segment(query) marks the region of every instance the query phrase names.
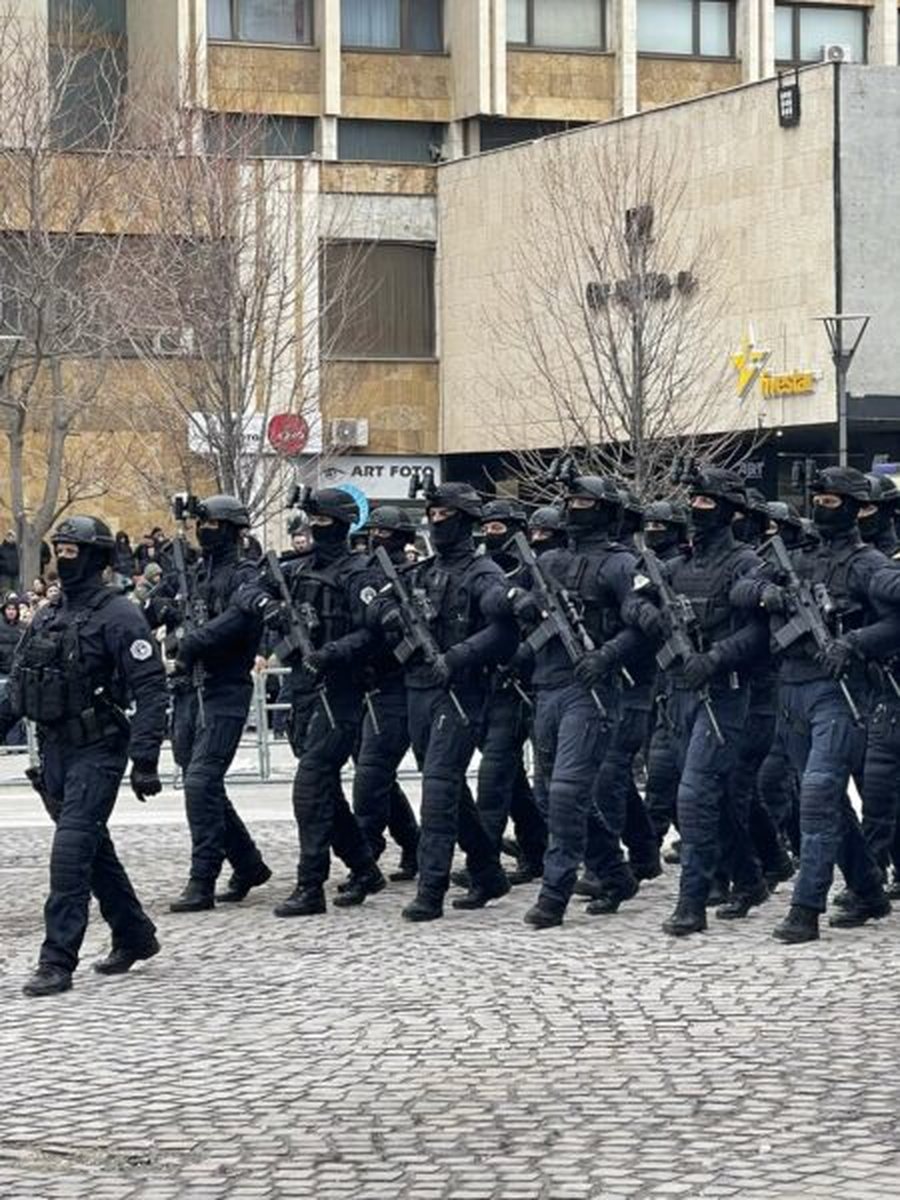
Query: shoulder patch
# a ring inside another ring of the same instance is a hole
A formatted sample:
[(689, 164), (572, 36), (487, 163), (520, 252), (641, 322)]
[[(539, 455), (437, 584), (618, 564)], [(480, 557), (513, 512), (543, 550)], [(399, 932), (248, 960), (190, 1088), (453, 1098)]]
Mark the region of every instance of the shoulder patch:
[(371, 586), (367, 586), (360, 591), (360, 599), (363, 604), (367, 606), (371, 604), (378, 594), (375, 588)]
[(131, 657), (138, 661), (145, 661), (151, 657), (153, 653), (153, 649), (151, 643), (145, 639), (137, 639), (130, 645), (129, 652)]

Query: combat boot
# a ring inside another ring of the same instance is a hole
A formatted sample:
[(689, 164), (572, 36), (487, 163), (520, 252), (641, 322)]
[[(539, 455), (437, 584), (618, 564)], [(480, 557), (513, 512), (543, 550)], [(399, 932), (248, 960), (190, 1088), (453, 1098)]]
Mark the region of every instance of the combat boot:
[(39, 963), (36, 969), (23, 987), (24, 994), (31, 997), (39, 997), (62, 993), (72, 988), (72, 974), (61, 967), (46, 963)]
[(663, 932), (674, 937), (686, 936), (707, 930), (707, 924), (705, 906), (700, 902), (679, 899), (674, 912), (662, 925)]
[(544, 900), (539, 899), (537, 903), (526, 912), (524, 919), (525, 923), (538, 930), (560, 926), (563, 924), (564, 908)]
[(726, 904), (730, 898), (730, 886), (727, 881), (717, 877), (713, 877), (705, 904), (709, 908), (717, 908)]
[(246, 877), (233, 873), (225, 890), (215, 894), (216, 902), (235, 903), (244, 901), (251, 889), (263, 885), (271, 878), (272, 872), (263, 862), (257, 871), (250, 877)]
[(373, 895), (383, 890), (386, 886), (386, 879), (374, 861), (370, 866), (359, 872), (351, 872), (345, 886), (335, 898), (333, 903), (338, 907), (348, 907), (361, 905), (368, 895)]
[(388, 877), (391, 882), (407, 882), (415, 880), (418, 870), (416, 850), (402, 853), (400, 861), (396, 870), (390, 873)]
[(471, 877), (467, 868), (460, 868), (451, 871), (450, 877), (450, 881), (455, 887), (459, 887), (465, 889), (469, 889), (472, 885)]
[(93, 970), (102, 975), (108, 976), (127, 973), (136, 962), (150, 959), (160, 952), (161, 947), (157, 939), (153, 937), (143, 945), (138, 947), (114, 946), (109, 955), (93, 964)]
[(772, 935), (775, 939), (788, 944), (799, 944), (819, 940), (818, 912), (814, 908), (792, 904), (785, 919), (773, 929)]
[(829, 926), (836, 928), (851, 928), (861, 926), (870, 919), (880, 919), (890, 914), (891, 910), (891, 902), (883, 890), (865, 897), (851, 893), (849, 900), (840, 911), (831, 916), (829, 920)]
[(276, 917), (285, 918), (318, 915), (326, 913), (326, 902), (323, 888), (319, 886), (298, 886), (288, 897), (274, 908), (273, 912)]
[(832, 900), (833, 906), (841, 909), (848, 908), (854, 905), (858, 899), (850, 888), (845, 888), (835, 894)]
[(415, 923), (435, 920), (443, 917), (443, 907), (442, 898), (432, 893), (419, 891), (413, 901), (408, 904), (402, 911), (403, 919)]
[(583, 874), (577, 879), (574, 888), (574, 895), (582, 899), (598, 899), (603, 896), (606, 890), (606, 884), (597, 876), (586, 869)]
[(639, 892), (639, 885), (633, 874), (630, 874), (614, 885), (609, 883), (601, 896), (587, 904), (585, 910), (589, 915), (603, 915), (616, 913), (622, 903), (633, 898)]
[(716, 918), (724, 920), (730, 920), (746, 918), (752, 908), (762, 904), (768, 899), (770, 894), (768, 886), (764, 880), (760, 880), (758, 884), (752, 889), (739, 891), (735, 890), (727, 901), (716, 910)]
[(651, 880), (660, 876), (663, 871), (662, 864), (658, 853), (655, 859), (641, 860), (636, 861), (630, 858), (629, 863), (632, 872), (635, 878), (638, 882)]
[(893, 880), (888, 888), (887, 887), (886, 893), (889, 899), (900, 899), (900, 872), (895, 866)]
[(779, 839), (777, 856), (769, 869), (765, 871), (765, 878), (771, 892), (775, 891), (778, 884), (789, 880), (795, 875), (795, 867), (793, 859), (789, 851)]
[(193, 913), (213, 909), (215, 904), (214, 885), (212, 881), (201, 880), (191, 877), (180, 896), (170, 904), (169, 911), (175, 913)]
[(662, 857), (664, 862), (671, 865), (678, 865), (681, 861), (681, 840), (676, 838), (667, 849), (663, 852)]
[(453, 900), (452, 907), (458, 910), (475, 910), (485, 907), (489, 901), (501, 898), (507, 894), (511, 889), (510, 883), (502, 869), (498, 866), (496, 870), (472, 885), (464, 895)]
[(506, 871), (507, 878), (511, 886), (517, 886), (526, 884), (542, 878), (543, 870), (542, 865), (529, 864), (527, 861), (523, 860), (517, 868)]

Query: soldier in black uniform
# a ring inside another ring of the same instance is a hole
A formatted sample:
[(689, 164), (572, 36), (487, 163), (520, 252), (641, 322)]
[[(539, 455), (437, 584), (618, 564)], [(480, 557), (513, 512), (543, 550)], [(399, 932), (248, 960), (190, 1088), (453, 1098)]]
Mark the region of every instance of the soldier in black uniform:
[[(161, 791), (157, 761), (165, 729), (167, 699), (164, 670), (140, 609), (103, 583), (103, 571), (111, 564), (115, 543), (109, 527), (94, 517), (74, 516), (64, 520), (52, 536), (64, 600), (37, 612), (16, 652), (6, 696), (0, 703), (0, 739), (23, 716), (37, 722), (42, 767), (36, 784), (55, 827), (50, 864), (50, 891), (45, 907), (46, 934), (36, 971), (23, 989), (31, 997), (69, 990), (87, 925), (92, 890), (112, 931), (112, 953), (94, 966), (100, 974), (124, 974), (136, 961), (150, 958), (159, 951), (154, 925), (144, 912), (113, 846), (107, 826), (129, 756), (132, 760), (131, 786), (140, 800)], [(123, 710), (133, 702), (136, 708), (130, 722)]]
[[(380, 626), (373, 622), (377, 645), (366, 665), (366, 696), (353, 787), (353, 811), (377, 861), (385, 849), (384, 829), (388, 830), (401, 849), (400, 867), (388, 877), (393, 881), (409, 881), (416, 877), (419, 833), (416, 817), (397, 779), (397, 771), (410, 746), (408, 726), (407, 696), (403, 668), (380, 634)], [(417, 526), (412, 515), (398, 507), (383, 504), (372, 511), (367, 524), (372, 549), (382, 547), (400, 572), (406, 569), (405, 545), (414, 540)], [(369, 562), (371, 588), (383, 587), (386, 581), (374, 553)]]
[[(427, 513), (435, 558), (416, 565), (410, 574), (410, 585), (441, 654), (431, 665), (414, 655), (407, 671), (411, 743), (422, 770), (422, 796), (418, 891), (415, 900), (402, 911), (405, 919), (416, 922), (442, 918), (456, 838), (467, 856), (470, 890), (452, 902), (456, 908), (476, 909), (507, 893), (510, 886), (500, 866), (497, 846), (484, 828), (466, 782), (466, 772), (480, 733), (490, 671), (513, 654), (517, 643), (515, 629), (505, 612), (505, 579), (500, 568), (488, 558), (476, 553), (472, 529), (481, 516), (481, 501), (472, 486), (446, 482), (427, 495)], [(379, 601), (378, 616), (389, 637), (403, 636), (404, 620), (395, 602), (388, 596)]]
[[(831, 924), (848, 928), (888, 914), (891, 904), (884, 894), (881, 874), (868, 848), (846, 792), (850, 776), (862, 768), (866, 739), (865, 723), (855, 717), (841, 683), (852, 697), (866, 691), (866, 675), (861, 660), (891, 651), (895, 629), (891, 617), (878, 612), (869, 595), (873, 576), (889, 564), (880, 552), (861, 543), (856, 516), (870, 496), (866, 476), (852, 468), (830, 467), (821, 472), (814, 484), (814, 520), (824, 539), (818, 549), (794, 555), (794, 569), (811, 584), (835, 639), (821, 651), (810, 635), (802, 636), (784, 649), (779, 664), (779, 694), (786, 747), (800, 778), (801, 863), (788, 916), (772, 933), (781, 941), (798, 944), (819, 938), (818, 915), (824, 911), (836, 861), (840, 864), (852, 894), (845, 908), (831, 918)], [(769, 612), (777, 629), (792, 616), (792, 602), (776, 565), (770, 565), (737, 582), (731, 596), (736, 605)]]
[[(258, 614), (244, 610), (237, 599), (243, 585), (257, 575), (253, 562), (240, 559), (240, 532), (250, 526), (246, 507), (235, 497), (217, 494), (199, 503), (196, 532), (202, 556), (192, 584), (207, 616), (202, 625), (186, 633), (179, 641), (175, 666), (177, 699), (188, 703), (193, 729), (181, 735), (187, 758), (184, 781), (185, 801), (192, 842), (191, 874), (181, 895), (169, 906), (172, 912), (191, 913), (213, 908), (216, 899), (237, 903), (272, 876), (251, 836), (227, 795), (224, 779), (239, 746), (252, 696), (251, 673), (260, 643), (262, 623)], [(164, 617), (167, 596), (177, 595), (179, 580), (170, 573), (150, 609)], [(202, 670), (202, 706), (183, 681), (191, 677), (198, 663)], [(216, 881), (226, 858), (234, 871), (225, 891), (215, 895)]]
[[(546, 823), (538, 808), (524, 768), (523, 753), (529, 725), (529, 706), (522, 684), (509, 674), (497, 673), (491, 679), (483, 732), (479, 742), (482, 757), (478, 773), (477, 805), (483, 824), (499, 850), (508, 818), (512, 817), (520, 857), (518, 867), (508, 875), (511, 883), (526, 883), (541, 876), (547, 839)], [(528, 523), (526, 514), (515, 501), (495, 498), (483, 507), (482, 528), (486, 554), (503, 570), (508, 587), (521, 586), (526, 572), (510, 541), (516, 532), (524, 532)]]
[[(756, 553), (733, 537), (732, 519), (746, 504), (742, 477), (729, 470), (707, 466), (689, 476), (693, 530), (693, 553), (690, 559), (676, 558), (666, 567), (672, 590), (690, 600), (697, 622), (697, 642), (694, 652), (676, 661), (668, 674), (667, 710), (675, 732), (675, 744), (679, 757), (678, 819), (682, 842), (680, 890), (677, 908), (662, 927), (671, 936), (684, 936), (706, 929), (705, 907), (720, 857), (719, 833), (721, 813), (729, 794), (729, 782), (736, 768), (749, 702), (747, 667), (766, 651), (768, 630), (763, 616), (733, 610), (729, 598), (734, 581), (760, 564)], [(648, 636), (664, 639), (671, 631), (666, 615), (637, 590), (637, 604), (629, 605), (628, 614)], [(708, 688), (709, 705), (701, 703), (701, 692)], [(716, 736), (714, 720), (722, 738)]]
[[(309, 657), (295, 656), (287, 662), (292, 668), (292, 703), (306, 714), (293, 790), (293, 803), (300, 847), (296, 888), (273, 911), (282, 918), (317, 915), (326, 911), (324, 884), (329, 876), (331, 848), (350, 869), (350, 876), (334, 903), (340, 907), (357, 905), (386, 885), (370, 846), (350, 808), (341, 785), (341, 771), (353, 752), (362, 718), (366, 663), (373, 647), (373, 634), (366, 628), (364, 591), (373, 593), (367, 556), (350, 550), (349, 531), (358, 518), (358, 507), (350, 495), (337, 487), (313, 491), (303, 502), (313, 537), (313, 551), (288, 564), (284, 571), (293, 609), (307, 627), (314, 649)], [(265, 613), (267, 622), (278, 625), (288, 615), (265, 572), (244, 594), (243, 603)]]

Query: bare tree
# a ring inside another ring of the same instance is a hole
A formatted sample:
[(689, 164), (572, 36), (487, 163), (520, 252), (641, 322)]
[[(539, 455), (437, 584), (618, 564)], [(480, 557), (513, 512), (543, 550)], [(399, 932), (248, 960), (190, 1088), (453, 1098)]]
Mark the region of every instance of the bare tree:
[(496, 360), (513, 366), (510, 375), (485, 379), (493, 394), (498, 394), (506, 428), (514, 444), (537, 447), (514, 455), (514, 473), (531, 484), (547, 464), (547, 447), (570, 451), (582, 468), (623, 477), (642, 498), (667, 490), (666, 476), (675, 455), (698, 452), (709, 461), (735, 460), (741, 434), (712, 432), (709, 419), (724, 384), (726, 357), (719, 349), (716, 322), (724, 297), (711, 241), (692, 228), (676, 146), (663, 151), (647, 136), (622, 127), (606, 136), (549, 139), (536, 149), (537, 173), (527, 199), (508, 282), (500, 285), (499, 303), (484, 315), (496, 341), (507, 352)]
[(50, 4), (49, 55), (47, 27), (8, 8), (0, 13), (0, 256), (0, 426), (5, 442), (9, 497), (20, 553), (20, 577), (27, 581), (37, 574), (41, 541), (66, 507), (106, 491), (106, 480), (85, 466), (84, 455), (69, 453), (71, 436), (86, 425), (101, 393), (117, 340), (118, 314), (111, 303), (112, 283), (119, 273), (124, 236), (98, 233), (108, 229), (110, 214), (120, 206), (119, 186), (124, 166), (120, 149), (127, 134), (121, 117), (125, 80), (124, 55), (115, 38), (69, 20), (65, 5)]
[(326, 327), (333, 331), (352, 309), (352, 263), (346, 263), (326, 291), (321, 285), (322, 241), (335, 233), (322, 227), (313, 164), (263, 157), (279, 150), (270, 144), (271, 129), (262, 118), (206, 113), (199, 128), (197, 114), (182, 108), (148, 136), (149, 122), (142, 118), (146, 154), (134, 181), (139, 191), (143, 234), (129, 273), (119, 281), (126, 295), (123, 307), (131, 313), (130, 352), (147, 367), (148, 399), (144, 420), (157, 430), (161, 418), (184, 435), (166, 442), (167, 463), (148, 462), (147, 481), (169, 491), (191, 486), (198, 478), (245, 501), (255, 523), (263, 520), (283, 501), (286, 466), (266, 442), (271, 419), (279, 413), (303, 417), (310, 431), (310, 449), (320, 450), (320, 367), (329, 305), (333, 311)]

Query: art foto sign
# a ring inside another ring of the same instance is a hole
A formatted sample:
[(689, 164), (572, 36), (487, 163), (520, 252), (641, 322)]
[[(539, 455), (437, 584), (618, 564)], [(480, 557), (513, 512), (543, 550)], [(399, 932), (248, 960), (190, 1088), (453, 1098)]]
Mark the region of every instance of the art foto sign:
[(756, 345), (752, 329), (744, 335), (740, 347), (729, 357), (736, 374), (736, 391), (739, 399), (746, 400), (759, 380), (761, 396), (767, 398), (782, 396), (808, 395), (815, 392), (819, 376), (817, 372), (805, 369), (773, 374), (765, 369), (771, 355), (771, 351)]
[(343, 484), (351, 484), (360, 489), (371, 500), (394, 500), (407, 499), (410, 480), (417, 469), (428, 467), (434, 471), (435, 484), (441, 482), (440, 460), (436, 457), (404, 457), (390, 458), (367, 455), (348, 455), (325, 459), (318, 472), (320, 483), (326, 486), (339, 486)]

